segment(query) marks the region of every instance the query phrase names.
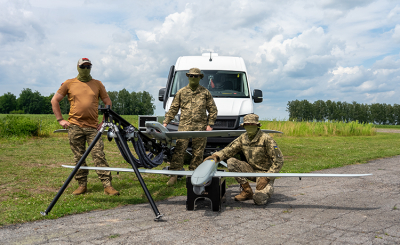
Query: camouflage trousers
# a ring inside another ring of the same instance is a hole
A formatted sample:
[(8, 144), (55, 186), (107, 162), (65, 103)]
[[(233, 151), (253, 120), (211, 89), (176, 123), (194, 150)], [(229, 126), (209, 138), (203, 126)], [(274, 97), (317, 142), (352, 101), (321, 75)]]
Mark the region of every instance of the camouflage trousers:
[[(176, 142), (176, 146), (171, 160), (170, 167), (171, 170), (179, 170), (183, 168), (184, 160), (184, 156), (189, 143), (189, 139), (178, 139)], [(192, 158), (189, 166), (189, 170), (194, 170), (202, 163), (203, 159), (204, 151), (206, 144), (207, 138), (193, 138), (192, 141)]]
[[(258, 171), (253, 169), (247, 162), (241, 161), (235, 158), (230, 158), (227, 160), (228, 168), (229, 172), (247, 172), (251, 173), (253, 172), (262, 173), (266, 173), (266, 171)], [(274, 183), (274, 179), (269, 181), (269, 182), (265, 188), (261, 190), (256, 189), (253, 198), (255, 204), (260, 205), (266, 204), (269, 198), (270, 198), (274, 191), (273, 185)], [(245, 184), (248, 180), (256, 182), (257, 184), (260, 179), (260, 177), (235, 177), (236, 181), (241, 185)]]
[[(96, 136), (98, 132), (95, 128), (82, 128), (76, 125), (69, 125), (68, 135), (71, 149), (74, 155), (75, 164), (77, 164), (85, 152), (86, 150), (86, 141), (89, 146)], [(104, 151), (104, 144), (101, 137), (92, 149), (91, 153), (93, 161), (96, 167), (109, 167), (105, 157)], [(96, 172), (104, 187), (110, 186), (112, 178), (110, 171), (96, 170)], [(80, 186), (86, 186), (87, 182), (87, 177), (90, 170), (79, 169), (75, 175), (75, 178), (78, 182)], [(87, 166), (85, 160), (81, 166)]]

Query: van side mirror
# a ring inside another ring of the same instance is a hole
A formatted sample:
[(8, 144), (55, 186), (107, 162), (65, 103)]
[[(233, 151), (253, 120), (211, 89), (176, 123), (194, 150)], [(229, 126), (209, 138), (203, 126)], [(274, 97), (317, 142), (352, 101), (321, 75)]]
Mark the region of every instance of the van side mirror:
[(263, 95), (262, 91), (258, 89), (254, 89), (253, 92), (253, 97), (254, 103), (261, 103), (263, 100)]
[(164, 101), (164, 97), (166, 90), (166, 88), (162, 88), (159, 90), (158, 99), (160, 101)]

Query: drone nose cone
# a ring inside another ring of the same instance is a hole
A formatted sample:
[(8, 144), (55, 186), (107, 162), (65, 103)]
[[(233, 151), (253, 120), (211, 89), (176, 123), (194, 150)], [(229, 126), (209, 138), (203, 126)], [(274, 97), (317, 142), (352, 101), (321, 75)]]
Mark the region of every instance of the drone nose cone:
[(203, 186), (193, 186), (193, 192), (197, 195), (202, 195), (205, 191), (205, 187)]
[(217, 164), (212, 160), (207, 160), (198, 166), (193, 173), (191, 180), (192, 185), (197, 186), (199, 186), (204, 185), (210, 181), (214, 174), (216, 170)]

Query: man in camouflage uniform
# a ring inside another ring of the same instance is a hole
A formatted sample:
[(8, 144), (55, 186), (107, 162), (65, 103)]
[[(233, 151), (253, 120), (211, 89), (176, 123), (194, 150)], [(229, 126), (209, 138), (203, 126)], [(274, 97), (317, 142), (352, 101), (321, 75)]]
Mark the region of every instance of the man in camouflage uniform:
[[(259, 117), (255, 114), (249, 114), (244, 117), (244, 123), (240, 125), (245, 128), (247, 132), (240, 136), (223, 149), (206, 158), (205, 160), (212, 159), (217, 162), (229, 158), (227, 162), (229, 171), (232, 172), (245, 172), (268, 173), (278, 173), (283, 165), (283, 155), (273, 138), (259, 129), (261, 125), (258, 120)], [(242, 177), (236, 177), (237, 182), (241, 185), (242, 190), (240, 194), (234, 197), (236, 201), (244, 201), (249, 199), (253, 199), (256, 205), (261, 205), (266, 204), (268, 199), (270, 198), (274, 191), (273, 187), (274, 179), (273, 177), (252, 177), (248, 178)], [(240, 151), (242, 151), (248, 161), (241, 161), (232, 157)], [(256, 189), (254, 194), (247, 180), (256, 181)]]
[[(71, 149), (74, 155), (74, 160), (77, 164), (86, 150), (86, 141), (89, 146), (96, 136), (101, 125), (98, 125), (98, 109), (99, 97), (103, 101), (105, 105), (113, 105), (107, 93), (103, 84), (99, 81), (91, 78), (90, 72), (92, 65), (91, 61), (87, 58), (81, 58), (78, 62), (78, 68), (79, 75), (75, 78), (66, 80), (55, 94), (51, 101), (53, 111), (60, 125), (64, 128), (68, 128), (68, 135)], [(101, 137), (91, 151), (93, 160), (96, 167), (109, 167), (103, 151), (104, 147)], [(105, 194), (112, 195), (119, 195), (119, 192), (114, 189), (111, 185), (112, 176), (110, 171), (98, 170), (96, 172), (103, 185)], [(74, 178), (79, 182), (79, 187), (72, 194), (77, 195), (84, 194), (87, 190), (87, 182), (88, 170), (79, 169)], [(68, 121), (64, 120), (62, 116), (59, 103), (67, 94), (71, 106)], [(85, 161), (81, 166), (87, 166)]]
[[(191, 68), (186, 75), (189, 80), (189, 84), (178, 91), (175, 96), (169, 110), (166, 114), (163, 124), (166, 127), (169, 122), (173, 119), (180, 109), (181, 112), (178, 131), (211, 131), (217, 116), (217, 108), (210, 92), (198, 83), (204, 76), (199, 68)], [(184, 155), (189, 143), (189, 139), (177, 139), (174, 154), (171, 160), (170, 170), (182, 170), (184, 159)], [(192, 138), (192, 152), (193, 157), (189, 166), (189, 170), (194, 170), (202, 161), (205, 147), (207, 139), (205, 137), (201, 138)], [(170, 180), (167, 183), (168, 187), (174, 185), (177, 181), (177, 176), (171, 176)], [(208, 111), (208, 117), (206, 112), (206, 111)]]

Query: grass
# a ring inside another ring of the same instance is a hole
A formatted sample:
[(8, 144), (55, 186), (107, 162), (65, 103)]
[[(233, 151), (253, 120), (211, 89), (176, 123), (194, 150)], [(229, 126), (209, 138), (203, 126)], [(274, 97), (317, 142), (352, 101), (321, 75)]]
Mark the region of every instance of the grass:
[[(376, 134), (376, 127), (390, 126), (388, 125), (383, 125), (363, 124), (356, 122), (351, 122), (347, 123), (341, 122), (305, 122), (279, 121), (274, 120), (272, 121), (261, 121), (262, 125), (262, 129), (271, 129), (283, 132), (287, 136), (295, 136), (299, 137), (310, 136), (371, 136)], [(57, 121), (55, 119), (54, 115), (50, 114), (35, 115), (33, 114), (21, 114), (17, 116), (21, 116), (28, 117), (39, 123), (39, 136), (45, 136), (45, 137), (53, 135), (53, 131), (61, 128)], [(122, 117), (136, 127), (138, 127), (138, 116), (134, 115), (123, 115)], [(0, 114), (0, 119), (8, 115)], [(68, 119), (68, 115), (63, 115), (63, 119)], [(102, 115), (99, 115), (99, 121), (102, 121)], [(395, 129), (396, 125), (392, 125)], [(397, 128), (400, 128), (400, 124)], [(280, 135), (276, 136), (280, 138)]]
[[(52, 114), (21, 114), (15, 115), (14, 113), (14, 116), (18, 116), (27, 117), (36, 121), (39, 123), (39, 136), (46, 137), (53, 135), (52, 131), (62, 128), (56, 120), (55, 116)], [(138, 127), (138, 116), (136, 115), (123, 115), (122, 117), (127, 121), (131, 123), (133, 126)], [(0, 114), (0, 119), (7, 116), (7, 114)], [(99, 122), (101, 122), (103, 117), (102, 115), (99, 115), (98, 120), (99, 118)], [(64, 119), (68, 120), (68, 115), (63, 115)]]
[[(3, 174), (0, 180), (0, 225), (7, 225), (45, 219), (53, 219), (68, 215), (102, 209), (109, 209), (125, 205), (143, 203), (148, 202), (146, 197), (135, 175), (131, 173), (113, 173), (113, 185), (122, 195), (114, 197), (104, 195), (102, 185), (94, 171), (90, 171), (88, 179), (88, 193), (80, 196), (70, 195), (78, 186), (75, 180), (72, 181), (48, 215), (44, 217), (38, 212), (46, 210), (60, 188), (71, 172), (71, 169), (61, 168), (62, 163), (72, 165), (73, 159), (66, 134), (52, 134), (50, 131), (46, 137), (33, 137), (0, 139), (0, 167)], [(296, 127), (305, 127), (301, 125), (291, 124), (281, 129), (286, 134), (274, 136), (285, 157), (284, 167), (281, 172), (308, 172), (321, 169), (339, 167), (350, 164), (361, 164), (373, 159), (400, 155), (400, 142), (397, 134), (377, 133), (371, 128), (373, 134), (369, 136), (353, 136), (343, 137), (339, 136), (319, 137), (319, 133), (313, 133), (309, 136), (290, 136), (288, 132)], [(155, 201), (161, 200), (174, 196), (186, 195), (185, 179), (179, 181), (175, 187), (167, 187), (168, 176), (160, 175), (143, 174), (143, 177), (152, 196)], [(103, 135), (106, 157), (111, 167), (129, 167), (120, 154), (115, 142), (108, 142)], [(137, 116), (123, 116), (127, 120), (137, 126)], [(54, 118), (50, 114), (48, 119), (40, 118), (50, 126), (55, 122)], [(268, 122), (262, 122), (264, 128), (281, 130)], [(237, 184), (233, 178), (227, 178), (227, 185)], [(87, 162), (90, 167), (94, 165), (89, 156)], [(307, 130), (311, 132), (323, 132), (316, 130)], [(162, 168), (168, 164), (164, 163), (158, 169)]]
[[(298, 137), (311, 136), (372, 136), (376, 134), (375, 128), (373, 124), (364, 124), (356, 122), (350, 122), (346, 123), (342, 122), (305, 122), (283, 121), (277, 121), (262, 121), (262, 129), (270, 129), (277, 130), (283, 132), (287, 136), (294, 136)], [(276, 135), (279, 137), (281, 135)]]
[(400, 125), (375, 125), (376, 128), (380, 128), (391, 129), (396, 129), (400, 130)]

